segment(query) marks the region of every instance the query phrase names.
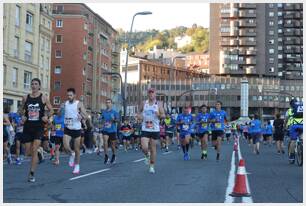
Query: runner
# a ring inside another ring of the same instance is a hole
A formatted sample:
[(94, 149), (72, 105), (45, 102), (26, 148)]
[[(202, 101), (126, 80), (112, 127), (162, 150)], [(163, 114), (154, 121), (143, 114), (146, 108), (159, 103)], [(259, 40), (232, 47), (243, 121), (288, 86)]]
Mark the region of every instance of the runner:
[(294, 163), (295, 157), (294, 149), (295, 147), (296, 141), (298, 137), (298, 136), (303, 134), (303, 102), (300, 102), (295, 99), (292, 99), (290, 102), (290, 107), (287, 112), (286, 115), (286, 120), (285, 122), (286, 126), (289, 130), (290, 141), (289, 144), (289, 152), (288, 150), (289, 156), (289, 161), (292, 165)]
[(135, 123), (134, 122), (133, 128), (134, 134), (133, 132), (134, 143), (134, 147), (136, 151), (138, 150), (140, 145), (141, 129), (141, 120), (138, 119), (138, 117)]
[(55, 131), (54, 137), (55, 151), (55, 158), (53, 162), (54, 165), (59, 165), (59, 161), (60, 151), (59, 152), (60, 147), (63, 143), (64, 130), (65, 126), (64, 121), (64, 108), (62, 108), (58, 110), (57, 115), (54, 116), (53, 121), (52, 129)]
[(7, 104), (4, 109), (3, 122), (3, 142), (4, 156), (4, 160), (6, 157), (6, 159), (9, 165), (10, 164), (12, 163), (12, 159), (10, 151), (9, 140), (11, 138), (10, 135), (11, 135), (9, 129), (12, 125), (8, 115), (9, 115), (10, 111), (10, 108)]
[(260, 140), (261, 134), (262, 136), (261, 121), (259, 120), (259, 116), (256, 114), (254, 114), (254, 118), (251, 122), (251, 126), (250, 131), (253, 143), (253, 150), (254, 154), (260, 155), (259, 154)]
[(282, 153), (282, 154), (286, 153), (284, 151), (283, 139), (284, 141), (284, 120), (282, 119), (280, 119), (280, 113), (276, 114), (276, 118), (273, 123), (274, 131), (274, 139), (276, 142), (277, 152), (278, 154)]
[(174, 138), (175, 125), (176, 125), (175, 121), (171, 116), (170, 114), (167, 114), (165, 119), (166, 129), (166, 152), (170, 151), (169, 150), (169, 146), (172, 142), (173, 136)]
[(167, 150), (167, 146), (166, 131), (166, 125), (164, 119), (161, 119), (160, 123), (159, 127), (160, 125), (160, 149), (163, 150), (163, 149)]
[(272, 126), (270, 121), (268, 121), (266, 127), (266, 132), (267, 140), (270, 148), (272, 145), (272, 140), (273, 130), (273, 126)]
[(131, 145), (130, 144), (131, 138), (133, 131), (131, 125), (130, 125), (127, 117), (124, 121), (123, 125), (121, 126), (120, 131), (123, 137), (123, 143), (125, 152), (127, 152)]
[(210, 113), (210, 117), (209, 118), (211, 123), (212, 131), (212, 137), (213, 145), (215, 145), (215, 149), (217, 150), (217, 154), (216, 159), (218, 162), (220, 158), (221, 144), (222, 137), (224, 134), (224, 125), (227, 120), (227, 115), (225, 111), (223, 110), (221, 110), (222, 103), (221, 101), (217, 101), (215, 105), (216, 107), (216, 109)]
[(230, 142), (231, 133), (231, 129), (233, 132), (234, 135), (234, 131), (233, 131), (231, 126), (228, 122), (225, 126), (225, 133), (228, 144), (230, 143), (229, 140)]
[(21, 146), (22, 148), (24, 147), (23, 136), (23, 129), (22, 114), (20, 109), (19, 108), (17, 115), (14, 119), (13, 122), (16, 128), (15, 140), (16, 142), (16, 163), (17, 165), (21, 165), (21, 161), (20, 154)]
[(106, 103), (106, 110), (103, 111), (101, 116), (103, 128), (102, 132), (103, 136), (103, 140), (104, 152), (105, 155), (104, 160), (104, 164), (107, 164), (109, 160), (108, 153), (109, 142), (111, 144), (112, 152), (112, 157), (110, 162), (111, 164), (115, 163), (116, 157), (116, 153), (117, 133), (117, 127), (116, 123), (120, 120), (119, 118), (119, 114), (113, 109), (112, 108), (112, 100), (107, 98)]
[[(80, 170), (80, 151), (81, 129), (81, 122), (82, 118), (87, 120), (88, 116), (85, 110), (83, 103), (77, 100), (76, 99), (76, 95), (75, 90), (74, 88), (70, 88), (68, 89), (67, 90), (67, 95), (68, 99), (65, 103), (65, 113), (64, 117), (65, 119), (65, 123), (63, 143), (65, 150), (70, 154), (69, 163), (68, 163), (70, 167), (74, 167), (73, 174), (79, 174)], [(72, 150), (70, 146), (70, 141), (73, 140), (73, 144), (74, 151)]]
[(243, 133), (245, 140), (248, 140), (248, 124), (246, 121), (245, 125), (242, 126), (243, 129)]
[(267, 143), (267, 125), (265, 122), (261, 130), (262, 135), (263, 139), (263, 142), (265, 146)]
[(44, 127), (43, 123), (47, 123), (50, 121), (48, 116), (46, 116), (45, 111), (45, 105), (49, 111), (50, 118), (53, 114), (53, 109), (48, 98), (40, 92), (41, 82), (38, 78), (34, 78), (31, 82), (31, 88), (32, 92), (28, 95), (23, 97), (22, 102), (23, 100), (22, 107), (23, 108), (22, 113), (24, 114), (23, 118), (24, 126), (23, 135), (25, 142), (26, 153), (28, 156), (32, 155), (30, 171), (28, 178), (28, 182), (35, 182), (35, 178), (34, 173), (37, 165), (38, 155), (38, 149), (40, 146), (43, 138), (44, 132)]
[(184, 156), (183, 157), (184, 160), (190, 160), (190, 157), (188, 153), (189, 149), (189, 145), (191, 136), (191, 126), (193, 119), (192, 115), (190, 114), (189, 113), (189, 107), (187, 106), (184, 107), (184, 112), (177, 117), (177, 124), (179, 125), (180, 133), (180, 141)]
[(207, 153), (208, 142), (209, 126), (209, 118), (210, 114), (208, 113), (208, 109), (206, 105), (202, 105), (201, 108), (201, 113), (198, 114), (197, 119), (198, 126), (199, 130), (199, 136), (201, 143), (201, 159), (207, 159), (208, 154)]
[[(154, 165), (156, 161), (156, 142), (160, 137), (160, 133), (159, 122), (161, 118), (165, 118), (165, 114), (162, 105), (157, 102), (156, 99), (155, 89), (151, 88), (148, 91), (148, 100), (145, 101), (140, 107), (140, 113), (138, 114), (138, 118), (142, 120), (142, 131), (141, 144), (143, 152), (145, 156), (145, 163), (149, 165), (149, 172), (151, 173), (155, 173), (155, 170)], [(149, 146), (150, 148), (150, 156), (149, 153)], [(150, 160), (150, 165), (149, 163), (149, 158)]]

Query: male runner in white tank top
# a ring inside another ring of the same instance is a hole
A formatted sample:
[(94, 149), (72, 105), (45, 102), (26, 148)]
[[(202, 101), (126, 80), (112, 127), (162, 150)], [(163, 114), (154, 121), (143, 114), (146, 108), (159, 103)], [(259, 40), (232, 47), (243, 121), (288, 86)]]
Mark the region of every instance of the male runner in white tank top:
[[(77, 100), (76, 99), (75, 89), (70, 87), (67, 91), (68, 101), (65, 102), (65, 125), (63, 143), (65, 149), (70, 155), (69, 161), (69, 165), (70, 167), (74, 167), (73, 174), (79, 174), (80, 170), (80, 151), (81, 129), (81, 121), (83, 117), (83, 119), (87, 119), (89, 118), (84, 107), (83, 103)], [(70, 147), (70, 143), (72, 137), (74, 140), (74, 152)]]
[[(148, 100), (147, 100), (140, 106), (140, 110), (138, 116), (139, 119), (142, 120), (141, 144), (143, 152), (145, 156), (145, 163), (149, 165), (149, 172), (151, 173), (155, 173), (154, 165), (156, 160), (156, 140), (158, 140), (160, 136), (160, 131), (159, 122), (161, 118), (165, 118), (165, 113), (163, 107), (156, 101), (156, 97), (155, 90), (151, 87), (148, 91)], [(150, 158), (149, 155), (149, 145), (150, 147)], [(149, 163), (149, 158), (150, 160), (150, 165)]]

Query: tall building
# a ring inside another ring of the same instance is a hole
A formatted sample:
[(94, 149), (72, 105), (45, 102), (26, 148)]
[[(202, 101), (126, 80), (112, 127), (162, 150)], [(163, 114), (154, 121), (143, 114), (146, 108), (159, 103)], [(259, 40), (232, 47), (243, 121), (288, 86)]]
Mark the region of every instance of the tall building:
[(50, 89), (50, 75), (51, 53), (52, 23), (52, 15), (51, 4), (18, 3), (14, 4), (8, 3), (9, 4), (4, 4), (3, 29), (3, 75), (4, 79), (3, 86), (4, 103), (10, 105), (12, 112), (16, 112), (18, 107), (21, 103), (22, 97), (30, 92), (32, 78), (40, 78), (42, 84), (41, 89), (43, 93), (49, 95)]
[(118, 71), (119, 63), (118, 45), (116, 42), (117, 33), (110, 24), (84, 4), (57, 3), (53, 5), (53, 13), (54, 17), (53, 26), (55, 33), (52, 42), (52, 69), (51, 84), (52, 90), (51, 95), (52, 103), (56, 109), (66, 100), (66, 90), (71, 87), (76, 89), (77, 98), (83, 101), (86, 109), (90, 111), (100, 111), (105, 105), (106, 99), (111, 97), (112, 89), (111, 76), (104, 74), (107, 72)]
[(257, 76), (264, 76), (279, 77), (283, 79), (302, 79), (303, 36), (302, 32), (303, 18), (302, 3), (288, 3), (284, 4), (280, 3), (276, 4), (270, 3), (263, 4), (247, 3), (226, 3), (224, 4), (210, 4), (210, 70), (212, 74), (221, 74)]

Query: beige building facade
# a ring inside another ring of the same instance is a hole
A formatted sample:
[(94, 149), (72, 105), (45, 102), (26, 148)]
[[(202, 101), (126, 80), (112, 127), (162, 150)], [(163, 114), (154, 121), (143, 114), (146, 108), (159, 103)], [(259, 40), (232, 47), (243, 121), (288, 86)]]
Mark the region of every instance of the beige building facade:
[(30, 92), (31, 86), (31, 79), (36, 77), (41, 79), (43, 93), (49, 95), (50, 89), (50, 65), (52, 26), (52, 14), (50, 4), (36, 4), (30, 3), (24, 4), (19, 3), (15, 4), (4, 4), (3, 29), (3, 98), (4, 104), (10, 105), (12, 112), (16, 112), (18, 107), (21, 103), (22, 97)]

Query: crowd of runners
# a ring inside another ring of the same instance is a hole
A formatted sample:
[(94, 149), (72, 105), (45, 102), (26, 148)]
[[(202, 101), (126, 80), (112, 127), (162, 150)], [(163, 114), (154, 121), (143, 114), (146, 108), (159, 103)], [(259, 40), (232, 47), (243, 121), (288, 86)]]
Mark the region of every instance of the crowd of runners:
[[(208, 108), (205, 104), (200, 107), (200, 111), (193, 114), (188, 106), (184, 106), (182, 114), (166, 113), (160, 103), (156, 101), (156, 94), (153, 88), (148, 89), (148, 98), (140, 107), (139, 113), (134, 117), (130, 117), (122, 120), (118, 112), (113, 109), (111, 99), (106, 99), (106, 108), (100, 113), (87, 113), (82, 102), (76, 99), (75, 89), (71, 88), (67, 89), (67, 100), (55, 114), (47, 97), (40, 92), (41, 81), (35, 77), (31, 82), (32, 93), (22, 98), (23, 102), (17, 113), (10, 112), (8, 107), (4, 107), (3, 129), (4, 159), (10, 164), (20, 165), (24, 156), (31, 156), (31, 161), (28, 182), (35, 182), (35, 172), (37, 164), (47, 160), (46, 154), (50, 154), (50, 159), (55, 166), (60, 164), (60, 155), (65, 152), (69, 155), (68, 165), (72, 168), (72, 174), (80, 174), (80, 153), (93, 153), (104, 157), (104, 164), (116, 164), (117, 150), (121, 149), (127, 152), (134, 150), (144, 153), (144, 161), (150, 173), (155, 173), (157, 147), (168, 153), (170, 145), (175, 145), (176, 149), (182, 151), (182, 157), (177, 158), (186, 161), (191, 160), (190, 149), (199, 146), (199, 157), (191, 157), (205, 160), (212, 157), (218, 161), (222, 158), (221, 151), (222, 142), (228, 143), (235, 138), (244, 138), (252, 148), (254, 154), (259, 155), (261, 141), (268, 146), (276, 145), (276, 153), (285, 154), (284, 143), (284, 137), (289, 136), (289, 160), (294, 160), (294, 143), (301, 135), (303, 131), (303, 104), (295, 99), (291, 100), (289, 109), (282, 120), (280, 114), (276, 114), (273, 124), (269, 121), (262, 122), (257, 114), (252, 115), (251, 119), (244, 122), (234, 121), (230, 122), (226, 113), (222, 108), (222, 102), (217, 101), (214, 108)], [(216, 150), (215, 154), (208, 154), (208, 147), (212, 147)]]

